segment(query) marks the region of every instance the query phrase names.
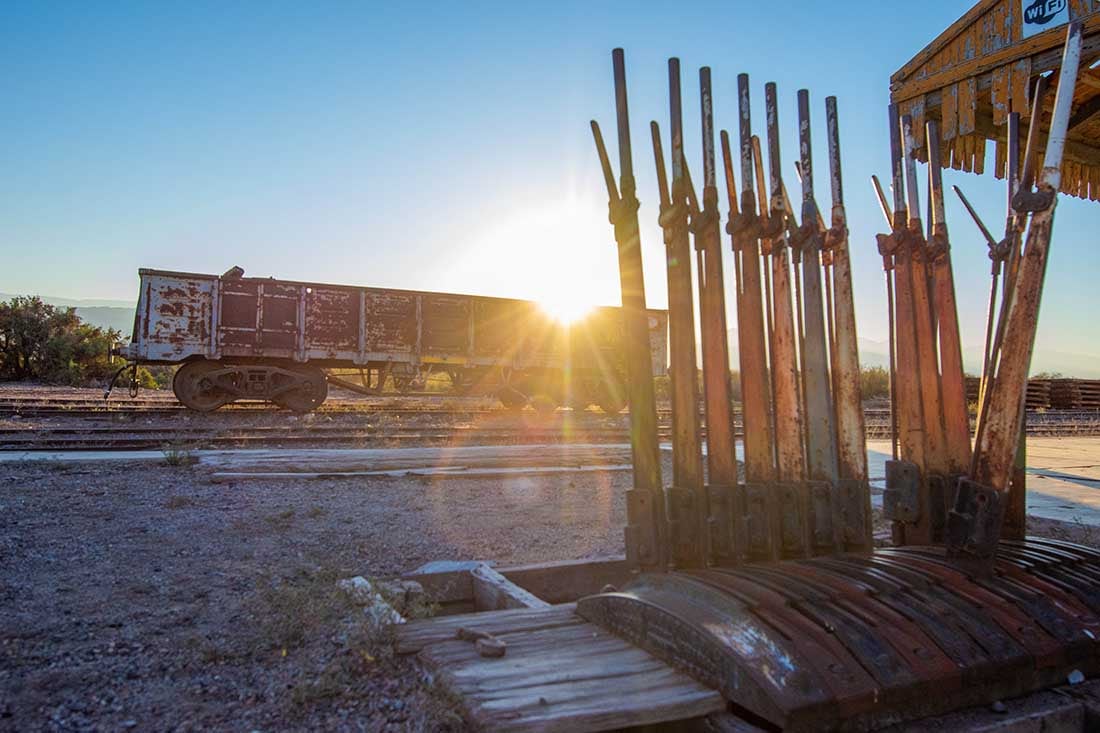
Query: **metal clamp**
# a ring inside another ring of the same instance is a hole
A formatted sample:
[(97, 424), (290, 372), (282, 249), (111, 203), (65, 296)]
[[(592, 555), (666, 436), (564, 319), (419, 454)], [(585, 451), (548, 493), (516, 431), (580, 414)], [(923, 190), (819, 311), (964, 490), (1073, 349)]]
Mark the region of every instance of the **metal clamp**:
[(917, 522), (921, 515), (920, 497), (921, 481), (920, 470), (915, 463), (902, 460), (885, 461), (886, 486), (883, 496), (883, 512), (886, 519), (893, 522), (912, 523)]
[(989, 560), (995, 555), (1005, 511), (1005, 503), (1001, 492), (963, 477), (959, 479), (954, 506), (947, 518), (947, 537), (948, 553), (950, 557)]
[(1035, 213), (1047, 210), (1053, 205), (1056, 194), (1053, 188), (1042, 187), (1035, 190), (1026, 190), (1022, 188), (1012, 197), (1012, 209), (1018, 213)]

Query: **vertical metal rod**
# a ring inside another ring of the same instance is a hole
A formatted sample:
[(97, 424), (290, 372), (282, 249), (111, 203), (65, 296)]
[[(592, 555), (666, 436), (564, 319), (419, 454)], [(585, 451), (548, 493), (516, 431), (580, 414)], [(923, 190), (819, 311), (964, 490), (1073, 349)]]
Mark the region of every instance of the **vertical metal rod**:
[[(792, 308), (790, 250), (787, 246), (786, 226), (772, 241), (772, 258), (771, 265), (773, 277), (774, 335), (772, 354), (773, 381), (775, 386), (774, 405), (778, 478), (783, 481), (800, 482), (805, 478), (805, 468), (802, 419), (803, 413), (799, 390), (799, 379), (797, 339)], [(769, 153), (770, 217), (791, 227), (794, 223), (786, 220), (788, 203), (782, 180), (777, 95), (776, 85), (770, 82), (765, 85), (766, 117)]]
[[(901, 119), (908, 198), (909, 230), (909, 243), (911, 254), (912, 280), (917, 346), (917, 363), (920, 377), (926, 449), (924, 468), (930, 473), (946, 478), (948, 470), (939, 367), (938, 348), (930, 294), (928, 272), (931, 262), (920, 214), (915, 155), (916, 145), (910, 115), (903, 115)], [(925, 512), (922, 521), (935, 521), (930, 512)], [(946, 506), (930, 507), (937, 512), (946, 513)]]
[[(889, 388), (891, 428), (890, 432), (892, 459), (898, 461), (898, 428), (895, 368), (896, 361), (895, 346), (895, 304), (893, 278), (893, 238), (888, 235), (879, 235), (878, 250), (883, 259), (883, 267), (886, 281), (888, 321), (889, 371)], [(871, 180), (888, 227), (892, 227), (893, 221), (890, 207), (877, 176), (872, 174)]]
[(832, 204), (831, 225), (825, 237), (833, 256), (833, 277), (835, 281), (835, 339), (832, 354), (839, 473), (843, 481), (837, 492), (845, 507), (845, 549), (869, 551), (872, 547), (871, 503), (866, 448), (865, 423), (862, 402), (854, 299), (843, 188), (838, 114), (836, 97), (826, 97), (826, 116)]
[[(642, 568), (661, 568), (666, 564), (667, 550), (664, 535), (664, 504), (653, 380), (637, 212), (638, 204), (632, 166), (624, 57), (622, 49), (615, 49), (612, 55), (619, 143), (620, 181), (617, 195), (609, 198), (610, 218), (614, 225), (618, 251), (624, 323), (624, 347), (629, 395), (634, 489), (627, 492), (628, 524), (626, 530), (626, 546), (631, 563)], [(597, 146), (602, 148), (602, 139), (597, 135)], [(605, 150), (600, 156), (603, 163), (607, 158)], [(609, 170), (605, 168), (605, 181), (609, 176)], [(599, 128), (593, 123), (594, 134)]]
[(933, 268), (934, 312), (937, 318), (941, 367), (942, 408), (945, 431), (947, 467), (950, 475), (962, 475), (968, 470), (971, 456), (970, 434), (962, 356), (949, 237), (945, 216), (938, 125), (934, 119), (926, 122), (926, 137), (929, 155), (929, 180), (931, 220), (929, 224), (929, 238), (928, 249)]
[(702, 209), (693, 225), (695, 233), (695, 247), (703, 256), (703, 261), (705, 286), (701, 293), (700, 317), (703, 346), (703, 362), (706, 406), (708, 479), (710, 483), (725, 486), (736, 485), (737, 477), (730, 385), (729, 357), (721, 250), (721, 239), (715, 173), (712, 93), (709, 68), (703, 67), (700, 71), (704, 182), (702, 200)]
[(749, 83), (747, 74), (739, 74), (738, 81), (742, 181), (741, 204), (740, 250), (742, 254), (741, 271), (743, 280), (744, 296), (738, 305), (741, 311), (739, 320), (745, 330), (739, 336), (741, 368), (746, 481), (774, 481), (774, 466), (769, 414), (770, 410), (762, 297), (759, 238), (760, 222), (753, 184), (754, 180)]
[[(693, 512), (703, 512), (706, 502), (699, 431), (693, 296), (687, 207), (683, 183), (683, 165), (674, 166), (681, 179), (672, 183), (671, 194), (666, 174), (658, 124), (654, 120), (651, 129), (661, 205), (659, 221), (664, 232), (669, 297), (670, 373), (673, 464), (673, 486), (667, 491), (671, 556), (677, 567), (700, 567), (706, 563), (706, 534), (693, 519)], [(673, 135), (673, 160), (683, 154), (681, 141)], [(677, 129), (678, 106), (672, 104), (672, 129)], [(673, 72), (673, 60), (670, 60), (670, 79)]]
[[(832, 393), (826, 351), (825, 320), (822, 305), (820, 254), (825, 236), (819, 223), (820, 213), (814, 196), (812, 151), (808, 89), (798, 90), (799, 131), (802, 183), (802, 221), (799, 237), (802, 241), (803, 257), (803, 282), (805, 289), (805, 352), (803, 360), (807, 432), (807, 462), (809, 478), (835, 485), (839, 477), (832, 403)], [(834, 546), (842, 548), (844, 540), (842, 508), (841, 502), (833, 500), (831, 504)]]
[[(917, 502), (922, 514), (927, 514), (929, 502), (928, 483), (922, 478), (925, 471), (925, 437), (921, 383), (918, 371), (918, 351), (916, 333), (916, 308), (913, 291), (914, 283), (908, 209), (906, 200), (901, 121), (896, 104), (889, 106), (894, 207), (892, 231), (885, 242), (885, 247), (893, 256), (895, 291), (895, 376), (899, 447), (899, 458), (915, 464), (922, 476), (919, 482)], [(932, 532), (927, 522), (922, 524), (896, 522), (894, 526), (895, 539), (907, 543), (929, 544), (932, 540)]]
[[(763, 307), (765, 323), (766, 345), (765, 361), (769, 390), (769, 429), (773, 437), (776, 433), (774, 402), (775, 384), (773, 300), (770, 263), (774, 240), (769, 231), (761, 233), (760, 244), (764, 290), (763, 295)], [(773, 227), (769, 218), (768, 187), (764, 166), (761, 144), (759, 137), (753, 134), (752, 139), (754, 168), (758, 198), (758, 212), (761, 222), (766, 222), (768, 229), (779, 229), (783, 224)], [(773, 464), (777, 461), (777, 441), (773, 440), (771, 447)]]
[[(742, 386), (742, 416), (746, 483), (749, 496), (748, 521), (760, 523), (768, 527), (770, 542), (769, 559), (777, 559), (782, 552), (780, 532), (780, 502), (774, 491), (766, 488), (757, 490), (754, 486), (775, 480), (774, 452), (770, 416), (770, 384), (767, 369), (765, 328), (761, 282), (760, 238), (762, 233), (759, 211), (754, 185), (755, 172), (753, 158), (749, 76), (741, 73), (738, 77), (739, 128), (742, 183), (740, 213), (733, 231), (741, 258), (742, 296), (738, 303), (740, 324), (743, 329), (739, 336), (739, 351)], [(762, 506), (753, 503), (753, 492), (763, 493)]]

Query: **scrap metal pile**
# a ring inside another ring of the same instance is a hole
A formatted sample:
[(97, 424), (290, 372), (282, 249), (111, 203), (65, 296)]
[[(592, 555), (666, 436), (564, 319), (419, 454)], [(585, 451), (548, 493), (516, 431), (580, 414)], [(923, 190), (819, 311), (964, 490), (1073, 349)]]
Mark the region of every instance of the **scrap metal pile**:
[[(879, 193), (892, 230), (879, 238), (890, 303), (892, 382), (898, 436), (883, 505), (898, 547), (874, 549), (836, 98), (825, 99), (832, 218), (826, 226), (815, 197), (810, 92), (797, 92), (801, 202), (797, 215), (783, 182), (776, 84), (765, 85), (767, 162), (752, 127), (749, 78), (738, 76), (737, 159), (725, 130), (719, 134), (726, 187), (743, 400), (744, 474), (735, 460), (711, 75), (705, 66), (699, 74), (702, 139), (701, 196), (695, 189), (684, 154), (679, 61), (669, 60), (671, 180), (658, 123), (651, 122), (668, 276), (673, 428), (673, 477), (667, 490), (661, 477), (651, 377), (644, 356), (645, 302), (623, 52), (613, 52), (620, 176), (617, 184), (599, 126), (591, 123), (606, 182), (618, 249), (628, 344), (639, 353), (628, 357), (635, 476), (628, 498), (627, 557), (642, 572), (628, 587), (580, 600), (577, 611), (718, 690), (748, 719), (790, 729), (869, 728), (997, 699), (1060, 683), (1071, 673), (1095, 674), (1100, 630), (1100, 553), (1063, 542), (1000, 537), (1022, 421), (1028, 369), (1051, 230), (1061, 155), (1081, 44), (1080, 23), (1070, 24), (1045, 159), (1037, 175), (1032, 133), (1019, 185), (1013, 188), (1003, 253), (1002, 303), (990, 329), (976, 441), (972, 452), (938, 150), (929, 150), (929, 229), (921, 221), (911, 119), (890, 108), (893, 209)], [(707, 445), (705, 464), (698, 432), (695, 337), (696, 289), (700, 322)], [(692, 246), (699, 284), (693, 289)]]

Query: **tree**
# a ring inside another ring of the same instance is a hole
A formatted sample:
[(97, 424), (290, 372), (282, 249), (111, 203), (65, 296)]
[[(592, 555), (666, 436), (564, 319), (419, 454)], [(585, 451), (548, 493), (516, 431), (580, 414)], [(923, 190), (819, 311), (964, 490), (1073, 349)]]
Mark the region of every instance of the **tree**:
[(73, 308), (59, 308), (43, 302), (38, 296), (21, 296), (0, 304), (0, 380), (34, 379), (69, 384), (81, 384), (107, 376), (112, 369), (109, 358), (109, 349), (120, 340), (120, 333), (113, 329), (104, 329), (83, 323)]
[(860, 377), (861, 398), (866, 400), (881, 397), (888, 397), (890, 393), (890, 376), (888, 370), (880, 366), (862, 367)]

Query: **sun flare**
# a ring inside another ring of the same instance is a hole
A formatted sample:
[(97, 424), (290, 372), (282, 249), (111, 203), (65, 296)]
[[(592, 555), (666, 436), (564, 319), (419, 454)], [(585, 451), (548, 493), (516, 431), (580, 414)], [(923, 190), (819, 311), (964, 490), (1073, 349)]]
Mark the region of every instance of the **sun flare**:
[(563, 293), (561, 298), (541, 299), (537, 302), (541, 309), (548, 315), (563, 325), (571, 325), (581, 320), (591, 312), (594, 307), (593, 305), (573, 297), (568, 293)]

